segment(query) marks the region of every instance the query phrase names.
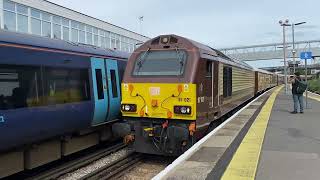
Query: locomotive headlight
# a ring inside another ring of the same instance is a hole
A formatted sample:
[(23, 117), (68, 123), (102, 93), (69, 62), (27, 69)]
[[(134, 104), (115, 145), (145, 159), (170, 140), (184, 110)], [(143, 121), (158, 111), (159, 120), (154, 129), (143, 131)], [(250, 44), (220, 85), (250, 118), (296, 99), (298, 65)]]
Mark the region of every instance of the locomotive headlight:
[(137, 108), (137, 105), (135, 104), (122, 104), (121, 106), (121, 110), (125, 112), (136, 112)]
[(181, 114), (190, 115), (192, 111), (191, 112), (191, 107), (189, 106), (174, 106), (174, 113), (177, 114)]
[(181, 107), (180, 110), (182, 114), (185, 114), (187, 112), (187, 108), (185, 107)]
[(129, 111), (130, 109), (130, 105), (125, 105), (124, 108), (125, 111)]

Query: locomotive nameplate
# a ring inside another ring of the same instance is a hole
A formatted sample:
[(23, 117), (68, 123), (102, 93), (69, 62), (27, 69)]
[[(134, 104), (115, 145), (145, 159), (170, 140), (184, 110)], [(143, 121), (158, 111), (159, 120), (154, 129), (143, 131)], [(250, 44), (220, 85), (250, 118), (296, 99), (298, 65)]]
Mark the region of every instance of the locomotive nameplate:
[(149, 90), (151, 96), (156, 96), (160, 95), (160, 87), (150, 87)]

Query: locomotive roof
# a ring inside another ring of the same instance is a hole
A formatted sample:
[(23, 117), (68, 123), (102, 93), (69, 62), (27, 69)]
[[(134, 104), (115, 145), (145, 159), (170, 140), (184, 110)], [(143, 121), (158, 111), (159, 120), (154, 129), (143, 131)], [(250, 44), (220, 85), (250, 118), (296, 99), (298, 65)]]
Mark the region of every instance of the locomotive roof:
[[(188, 39), (192, 44), (198, 48), (200, 52), (200, 56), (208, 59), (217, 60), (222, 62), (228, 64), (239, 66), (249, 69), (253, 69), (251, 66), (244, 62), (228, 56), (223, 53), (222, 52), (207, 45)], [(218, 59), (215, 57), (219, 57)], [(211, 59), (210, 57), (211, 55)]]
[(15, 44), (31, 46), (36, 47), (53, 49), (58, 50), (74, 52), (87, 54), (103, 56), (120, 58), (122, 59), (126, 59), (130, 56), (129, 55), (128, 53), (122, 52), (116, 50), (106, 49), (94, 46), (77, 43), (61, 40), (42, 37), (34, 35), (11, 32), (3, 30), (0, 30), (0, 43), (11, 43)]
[(275, 74), (269, 71), (257, 68), (254, 68), (254, 71), (256, 71), (267, 74)]
[(177, 39), (183, 39), (191, 44), (198, 49), (200, 56), (200, 57), (211, 60), (223, 62), (223, 63), (232, 65), (252, 70), (252, 67), (246, 63), (242, 61), (237, 60), (233, 58), (231, 58), (226, 55), (218, 50), (211, 47), (187, 38), (181, 36), (170, 34), (168, 35), (161, 35), (154, 38), (145, 43), (147, 46), (150, 45), (154, 44), (154, 42), (159, 42), (161, 38), (166, 37), (173, 37)]

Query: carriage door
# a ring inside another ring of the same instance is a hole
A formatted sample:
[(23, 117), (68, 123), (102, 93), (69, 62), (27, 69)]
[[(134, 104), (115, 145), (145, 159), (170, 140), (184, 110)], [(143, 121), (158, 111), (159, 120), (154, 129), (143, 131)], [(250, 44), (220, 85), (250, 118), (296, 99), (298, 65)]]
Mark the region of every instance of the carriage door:
[(119, 117), (120, 113), (120, 84), (118, 68), (117, 61), (115, 60), (106, 59), (105, 61), (106, 63), (106, 70), (107, 78), (109, 101), (109, 111), (108, 120), (113, 120)]
[(208, 60), (206, 63), (206, 75), (205, 86), (206, 92), (205, 92), (208, 97), (208, 100), (209, 108), (213, 108), (214, 106), (214, 91), (213, 93), (214, 87), (214, 77), (213, 72), (214, 68), (214, 64), (213, 62)]
[(107, 80), (105, 69), (105, 64), (104, 59), (96, 58), (91, 58), (91, 67), (92, 77), (93, 91), (95, 107), (94, 109), (94, 113), (92, 125), (97, 125), (105, 122), (106, 121), (108, 106), (108, 98), (107, 87), (106, 78)]

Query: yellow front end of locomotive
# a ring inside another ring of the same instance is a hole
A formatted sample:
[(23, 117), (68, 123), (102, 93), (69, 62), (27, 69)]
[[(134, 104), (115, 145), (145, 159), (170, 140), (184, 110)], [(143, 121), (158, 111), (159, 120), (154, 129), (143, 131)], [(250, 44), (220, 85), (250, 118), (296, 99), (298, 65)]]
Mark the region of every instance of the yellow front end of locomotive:
[(122, 83), (121, 90), (122, 90), (122, 94), (121, 111), (123, 116), (130, 117), (158, 118), (171, 119), (194, 120), (196, 119), (196, 85), (191, 83), (187, 84), (154, 83)]

